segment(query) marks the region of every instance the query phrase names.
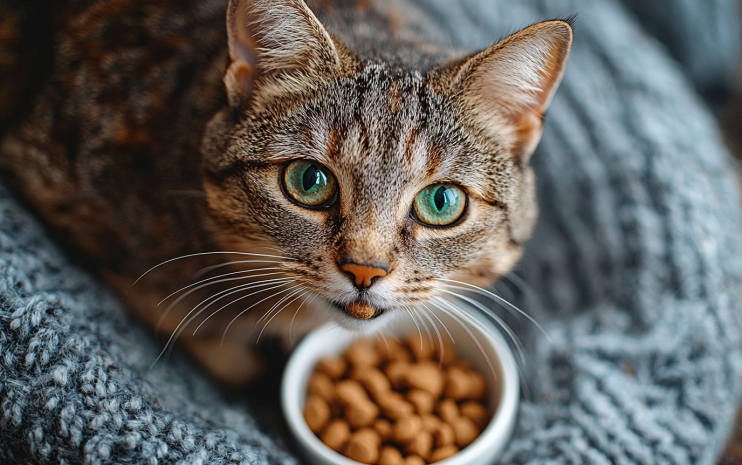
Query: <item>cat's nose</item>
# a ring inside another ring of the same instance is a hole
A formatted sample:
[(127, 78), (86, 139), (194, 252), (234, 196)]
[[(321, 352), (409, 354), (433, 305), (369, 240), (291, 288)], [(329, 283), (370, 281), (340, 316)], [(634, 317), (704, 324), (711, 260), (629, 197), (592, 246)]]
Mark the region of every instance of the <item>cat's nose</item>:
[(341, 270), (353, 276), (355, 286), (362, 290), (369, 287), (379, 278), (387, 275), (388, 271), (387, 267), (382, 265), (381, 266), (377, 265), (373, 266), (364, 264), (360, 264), (352, 262), (340, 262), (339, 266)]

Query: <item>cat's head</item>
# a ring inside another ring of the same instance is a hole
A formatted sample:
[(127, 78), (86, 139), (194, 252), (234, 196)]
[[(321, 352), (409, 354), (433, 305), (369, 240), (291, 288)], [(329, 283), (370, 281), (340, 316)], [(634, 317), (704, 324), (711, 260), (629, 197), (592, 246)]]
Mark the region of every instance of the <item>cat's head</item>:
[(533, 25), (476, 54), (429, 69), (403, 69), (355, 55), (337, 37), (329, 33), (302, 0), (233, 0), (228, 13), (229, 65), (224, 78), (230, 105), (211, 122), (204, 143), (204, 181), (210, 207), (221, 233), (225, 249), (267, 253), (285, 258), (280, 266), (299, 291), (318, 296), (314, 306), (345, 326), (368, 328), (389, 314), (439, 307), (457, 281), (486, 286), (510, 271), (520, 258), (537, 216), (534, 174), (528, 162), (541, 136), (543, 115), (562, 77), (572, 40), (572, 26), (566, 21), (550, 21)]

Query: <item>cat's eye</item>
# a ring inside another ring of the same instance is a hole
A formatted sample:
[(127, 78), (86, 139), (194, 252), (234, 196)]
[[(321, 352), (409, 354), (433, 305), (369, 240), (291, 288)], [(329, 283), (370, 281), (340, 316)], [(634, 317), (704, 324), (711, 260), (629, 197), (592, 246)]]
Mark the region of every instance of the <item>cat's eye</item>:
[(333, 204), (338, 190), (336, 180), (332, 173), (325, 167), (312, 161), (306, 160), (298, 160), (289, 164), (284, 171), (283, 181), (286, 192), (293, 200), (305, 206), (314, 208), (326, 206)]
[(426, 187), (415, 198), (413, 206), (415, 216), (421, 222), (429, 225), (438, 226), (445, 226), (453, 224), (461, 217), (464, 212), (467, 202), (466, 194), (457, 186), (450, 184), (437, 184)]

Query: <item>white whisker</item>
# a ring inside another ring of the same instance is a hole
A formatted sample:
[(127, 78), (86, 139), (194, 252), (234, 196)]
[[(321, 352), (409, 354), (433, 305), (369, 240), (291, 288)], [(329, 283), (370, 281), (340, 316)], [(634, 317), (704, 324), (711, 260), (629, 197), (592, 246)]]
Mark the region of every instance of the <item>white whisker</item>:
[(550, 343), (553, 342), (548, 334), (538, 322), (524, 311), (517, 307), (500, 296), (478, 286), (463, 282), (449, 279), (437, 278), (436, 281), (447, 281), (470, 287), (466, 288), (444, 284), (446, 286), (469, 291), (495, 299), (500, 305), (504, 304), (508, 307), (524, 317), (534, 324)]
[(216, 269), (236, 265), (250, 263), (269, 263), (284, 264), (283, 260), (242, 260), (238, 261), (229, 261), (215, 265), (210, 266), (203, 268), (196, 273), (194, 275), (191, 279), (197, 279), (206, 274)]
[[(217, 314), (226, 308), (240, 301), (261, 293), (272, 290), (277, 289), (283, 286), (290, 285), (298, 280), (294, 279), (292, 280), (288, 280), (277, 285), (248, 294), (235, 299), (224, 305), (210, 314), (198, 325), (194, 331), (193, 335), (195, 336), (196, 332), (208, 321)], [(274, 294), (266, 298), (257, 303), (260, 303), (278, 294)], [(203, 312), (210, 306), (215, 302), (213, 302), (208, 306), (202, 309), (199, 313)], [(253, 307), (251, 305), (248, 309)], [(290, 290), (290, 288), (285, 290)]]
[(428, 307), (426, 306), (424, 302), (420, 302), (420, 303), (442, 326), (455, 346), (456, 343), (454, 338), (443, 321), (441, 321), (439, 317), (435, 314), (435, 312)]
[(421, 311), (421, 313), (431, 324), (437, 336), (439, 343), (440, 352), (439, 357), (439, 365), (442, 366), (445, 353), (444, 354), (445, 350), (441, 334), (434, 322), (430, 317), (425, 311), (425, 309), (418, 307)]
[[(283, 274), (282, 272), (275, 272), (237, 278), (227, 278), (221, 281), (201, 285), (186, 292), (171, 303), (162, 314), (159, 319), (156, 328), (158, 330), (163, 322), (175, 306), (190, 295), (199, 290), (210, 285), (238, 280), (268, 276), (273, 276)], [(265, 282), (270, 280), (264, 280), (258, 282)], [(219, 295), (223, 292), (215, 294)], [(285, 279), (283, 278), (275, 278), (278, 279)], [(249, 284), (256, 284), (254, 283), (246, 283)], [(209, 300), (210, 298), (205, 299)]]
[(307, 292), (304, 287), (292, 295), (294, 295), (299, 292), (303, 292), (292, 300), (288, 302), (269, 319), (267, 320), (260, 333), (256, 341), (257, 345), (263, 333), (272, 320), (282, 312), (286, 308), (294, 302), (303, 296), (307, 294), (308, 290)]
[[(435, 306), (445, 313), (460, 325), (469, 335), (475, 343), (489, 366), (492, 374), (497, 379), (497, 373), (487, 353), (479, 340), (467, 325), (459, 319), (458, 315), (468, 320), (472, 325), (476, 327), (481, 331), (487, 332), (489, 330), (480, 325), (462, 310), (445, 299), (438, 297), (433, 298), (445, 305), (443, 307), (430, 302)], [(444, 307), (449, 306), (448, 310)]]
[(441, 291), (454, 296), (475, 306), (484, 312), (486, 316), (488, 316), (494, 320), (507, 334), (516, 346), (519, 355), (522, 363), (525, 365), (524, 349), (520, 341), (515, 334), (501, 318), (495, 314), (487, 311), (488, 309), (479, 302), (462, 295), (450, 291), (442, 290)]
[(405, 309), (410, 317), (417, 328), (420, 338), (420, 345), (421, 351), (423, 348), (423, 344), (422, 333), (416, 319), (415, 318), (411, 311), (407, 308), (405, 308)]
[[(155, 365), (172, 344), (177, 339), (188, 324), (209, 307), (207, 306), (200, 310), (192, 317), (186, 321), (186, 319), (199, 307), (195, 307), (184, 316), (171, 334), (165, 346), (150, 367), (150, 369)], [(260, 293), (274, 288), (260, 290), (255, 293)], [(289, 283), (284, 283), (274, 287), (275, 288), (280, 287)], [(204, 320), (199, 327), (205, 322)], [(214, 316), (213, 314), (208, 317)]]
[(249, 270), (246, 270), (228, 273), (217, 276), (204, 279), (181, 288), (167, 296), (156, 305), (159, 306), (172, 297), (180, 292), (203, 283), (217, 284), (223, 282), (249, 278), (258, 276), (244, 276), (235, 278), (231, 278), (220, 281), (214, 281), (221, 278), (225, 278), (228, 276), (233, 276), (238, 274), (242, 274), (254, 272), (277, 270), (281, 270), (281, 267), (272, 267), (268, 268), (261, 268)]
[[(297, 309), (294, 314), (291, 321), (289, 332), (289, 341), (292, 346), (293, 346), (292, 328), (293, 328), (294, 322), (299, 312), (299, 311), (306, 302), (306, 301), (309, 296), (307, 296)], [(313, 292), (309, 292), (312, 297), (312, 298), (307, 305), (311, 305), (311, 304), (315, 299), (315, 298), (319, 295)]]
[(243, 310), (234, 317), (227, 326), (224, 331), (221, 340), (221, 344), (223, 345), (227, 332), (238, 318), (251, 309), (263, 302), (279, 295), (285, 292), (287, 292), (301, 285), (294, 286), (280, 291), (255, 303)]
[(208, 252), (185, 255), (168, 260), (154, 266), (141, 275), (131, 286), (129, 290), (133, 287), (143, 278), (149, 273), (155, 269), (178, 260), (200, 256), (217, 255), (236, 255), (269, 258), (276, 258), (284, 260), (297, 261), (294, 259), (280, 256), (263, 254), (258, 254), (242, 252), (228, 252), (221, 251), (217, 252)]

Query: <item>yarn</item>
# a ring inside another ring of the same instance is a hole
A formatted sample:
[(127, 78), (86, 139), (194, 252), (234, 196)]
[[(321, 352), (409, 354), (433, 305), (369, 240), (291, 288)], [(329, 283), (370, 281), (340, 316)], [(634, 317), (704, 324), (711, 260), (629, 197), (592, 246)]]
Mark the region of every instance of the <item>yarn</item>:
[[(543, 141), (532, 160), (538, 175), (541, 218), (520, 267), (497, 288), (538, 319), (551, 337), (551, 343), (521, 320), (509, 319), (526, 346), (525, 384), (529, 387), (520, 406), (518, 426), (501, 463), (514, 464), (713, 464), (730, 430), (740, 390), (742, 364), (739, 295), (742, 266), (740, 207), (737, 175), (710, 114), (680, 67), (620, 3), (609, 0), (527, 0), (518, 3), (492, 0), (417, 0), (401, 3), (410, 27), (424, 29), (430, 38), (473, 49), (486, 47), (502, 34), (537, 20), (580, 12), (574, 46), (565, 78), (548, 114)], [(294, 464), (285, 436), (265, 434), (254, 420), (250, 400), (230, 401), (187, 360), (177, 356), (149, 372), (162, 343), (128, 317), (116, 298), (93, 278), (68, 261), (33, 218), (0, 185), (0, 463), (125, 464)], [(718, 11), (730, 2), (710, 1), (696, 7)], [(700, 26), (686, 34), (702, 34), (704, 21), (679, 23)], [(711, 35), (698, 46), (722, 47)], [(722, 79), (727, 62), (714, 74)]]

